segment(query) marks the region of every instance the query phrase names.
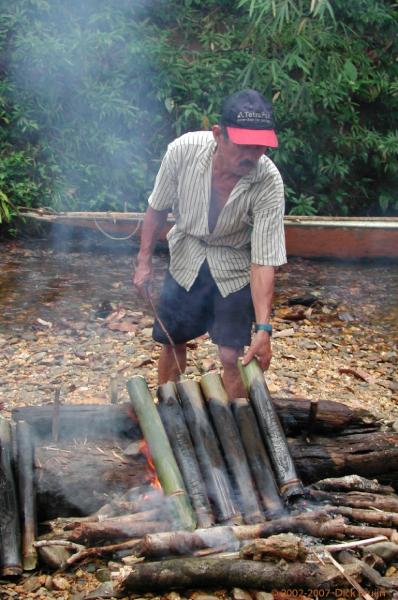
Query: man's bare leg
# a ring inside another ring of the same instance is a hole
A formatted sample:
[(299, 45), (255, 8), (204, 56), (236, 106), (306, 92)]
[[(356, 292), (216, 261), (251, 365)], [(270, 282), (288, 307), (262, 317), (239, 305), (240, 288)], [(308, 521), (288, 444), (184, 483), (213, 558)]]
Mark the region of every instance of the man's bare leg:
[(224, 386), (230, 400), (241, 397), (246, 397), (247, 393), (243, 383), (241, 377), (237, 364), (238, 358), (243, 355), (243, 349), (238, 349), (230, 347), (218, 346), (220, 358), (223, 368), (223, 377), (222, 377)]
[[(186, 343), (182, 344), (176, 344), (174, 347), (166, 344), (162, 345), (162, 347), (158, 363), (158, 383), (160, 385), (169, 381), (177, 381), (180, 376), (180, 369), (183, 374), (186, 367)], [(176, 357), (178, 361), (178, 366), (176, 363)]]

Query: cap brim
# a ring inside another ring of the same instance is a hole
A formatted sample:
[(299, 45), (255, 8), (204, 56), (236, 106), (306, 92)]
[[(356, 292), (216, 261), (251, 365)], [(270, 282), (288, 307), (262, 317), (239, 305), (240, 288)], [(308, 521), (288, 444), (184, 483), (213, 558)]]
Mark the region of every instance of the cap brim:
[(255, 145), (271, 147), (278, 147), (278, 140), (275, 131), (270, 129), (247, 129), (231, 127), (227, 126), (228, 137), (234, 144), (249, 145)]

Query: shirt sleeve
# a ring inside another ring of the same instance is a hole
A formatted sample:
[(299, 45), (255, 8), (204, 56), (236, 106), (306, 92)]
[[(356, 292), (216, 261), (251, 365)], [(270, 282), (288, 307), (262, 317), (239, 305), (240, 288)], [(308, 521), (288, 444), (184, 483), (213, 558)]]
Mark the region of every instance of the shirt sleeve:
[(256, 264), (270, 266), (278, 266), (287, 263), (284, 224), (284, 211), (285, 207), (283, 182), (279, 172), (273, 164), (270, 171), (261, 186), (261, 190), (257, 196), (253, 205), (253, 226), (251, 244), (251, 263)]
[(178, 195), (178, 182), (176, 164), (173, 149), (170, 145), (162, 161), (161, 165), (157, 174), (153, 190), (148, 200), (149, 205), (155, 210), (173, 209)]

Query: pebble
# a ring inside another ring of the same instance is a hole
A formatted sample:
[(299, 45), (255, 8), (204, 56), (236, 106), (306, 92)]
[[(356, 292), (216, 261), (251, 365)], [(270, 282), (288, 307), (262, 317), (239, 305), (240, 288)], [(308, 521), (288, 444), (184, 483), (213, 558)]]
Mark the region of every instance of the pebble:
[(240, 588), (233, 588), (232, 592), (232, 596), (234, 600), (252, 600), (251, 594), (248, 592)]
[(54, 590), (65, 591), (69, 590), (70, 588), (70, 584), (68, 580), (66, 578), (58, 576), (54, 576), (52, 581), (53, 587)]

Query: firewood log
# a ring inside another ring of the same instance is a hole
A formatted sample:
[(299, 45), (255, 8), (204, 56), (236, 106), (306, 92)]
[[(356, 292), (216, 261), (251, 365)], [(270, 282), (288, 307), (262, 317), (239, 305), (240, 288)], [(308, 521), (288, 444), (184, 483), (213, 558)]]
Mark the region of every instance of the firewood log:
[(290, 452), (285, 435), (276, 412), (261, 369), (256, 359), (252, 359), (248, 364), (244, 366), (239, 362), (239, 367), (255, 412), (263, 440), (267, 448), (271, 460), (282, 497), (286, 499), (301, 496), (303, 492), (302, 486), (296, 471)]
[(20, 543), (20, 530), (16, 487), (13, 474), (12, 465), (12, 448), (11, 429), (9, 423), (4, 419), (0, 417), (0, 529), (0, 572), (3, 577), (22, 575), (22, 567)]
[(30, 429), (29, 425), (23, 421), (18, 421), (16, 428), (17, 447), (18, 469), (18, 483), (20, 506), (20, 511), (22, 518), (22, 548), (23, 566), (24, 570), (32, 570), (36, 568), (37, 562), (37, 553), (33, 544), (37, 533), (36, 510), (36, 494), (34, 486), (33, 455), (33, 447)]
[(304, 483), (314, 483), (326, 477), (339, 477), (354, 474), (370, 479), (375, 478), (383, 484), (391, 485), (398, 491), (398, 432), (390, 431), (379, 431), (345, 435), (315, 436), (308, 442), (300, 438), (288, 438), (289, 446), (292, 457), (297, 470)]
[(219, 526), (208, 529), (198, 529), (193, 532), (177, 531), (145, 535), (140, 548), (140, 555), (148, 557), (161, 557), (173, 554), (176, 555), (187, 554), (206, 548), (217, 548), (234, 551), (240, 547), (240, 541), (286, 532), (305, 533), (315, 537), (340, 538), (345, 535), (346, 526), (342, 518), (331, 519), (327, 514), (318, 511), (305, 513), (295, 516), (284, 517), (260, 524), (233, 526)]
[(350, 519), (352, 521), (359, 523), (365, 523), (375, 525), (384, 525), (389, 527), (398, 528), (398, 513), (391, 512), (387, 512), (380, 510), (355, 509), (348, 506), (326, 506), (325, 508), (329, 513), (329, 511), (334, 514), (339, 514)]
[(355, 474), (337, 478), (328, 478), (317, 481), (313, 486), (314, 489), (332, 492), (344, 492), (357, 491), (384, 494), (394, 494), (394, 489), (390, 486), (383, 486), (376, 480), (370, 480)]
[(158, 410), (165, 428), (176, 459), (185, 483), (194, 509), (197, 517), (198, 525), (201, 528), (209, 527), (214, 524), (214, 518), (207, 494), (205, 486), (190, 436), (179, 401), (175, 384), (170, 382), (159, 386), (157, 395), (159, 400)]
[[(246, 560), (234, 560), (210, 558), (183, 558), (158, 562), (137, 564), (132, 567), (122, 569), (121, 574), (114, 577), (115, 593), (158, 591), (174, 589), (184, 589), (213, 587), (230, 588), (237, 587), (241, 588), (258, 589), (268, 591), (286, 588), (300, 590), (333, 589), (346, 583), (345, 579), (334, 567), (329, 565), (298, 563), (275, 564)], [(353, 577), (361, 573), (361, 568), (356, 565), (347, 565), (346, 570)]]
[(324, 501), (339, 506), (349, 506), (362, 509), (371, 509), (371, 508), (388, 512), (398, 513), (398, 496), (394, 494), (389, 496), (361, 492), (339, 493), (331, 493), (313, 489), (309, 489), (308, 492), (311, 499), (320, 502)]
[(153, 459), (158, 478), (166, 495), (172, 497), (175, 510), (175, 515), (180, 527), (193, 530), (196, 526), (196, 521), (181, 474), (175, 459), (166, 433), (155, 405), (144, 378), (138, 375), (127, 382), (127, 387), (133, 407)]
[(177, 390), (182, 403), (185, 418), (193, 440), (198, 460), (207, 489), (208, 495), (216, 514), (217, 520), (222, 523), (241, 522), (241, 516), (234, 500), (226, 466), (218, 445), (215, 433), (208, 417), (199, 383), (192, 380), (185, 380), (177, 383)]
[(128, 515), (93, 523), (78, 523), (76, 527), (66, 535), (67, 540), (77, 543), (89, 544), (99, 542), (104, 543), (109, 542), (113, 543), (119, 541), (142, 537), (149, 532), (159, 532), (170, 531), (172, 525), (167, 521), (143, 521), (131, 519)]
[(226, 463), (232, 476), (240, 507), (245, 523), (254, 523), (262, 521), (262, 512), (257, 497), (257, 493), (254, 487), (245, 452), (239, 435), (239, 431), (231, 410), (228, 396), (223, 385), (221, 377), (218, 373), (209, 373), (201, 377), (200, 384), (209, 408), (214, 428), (217, 433)]

